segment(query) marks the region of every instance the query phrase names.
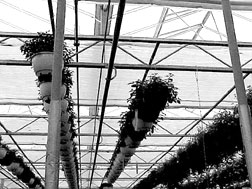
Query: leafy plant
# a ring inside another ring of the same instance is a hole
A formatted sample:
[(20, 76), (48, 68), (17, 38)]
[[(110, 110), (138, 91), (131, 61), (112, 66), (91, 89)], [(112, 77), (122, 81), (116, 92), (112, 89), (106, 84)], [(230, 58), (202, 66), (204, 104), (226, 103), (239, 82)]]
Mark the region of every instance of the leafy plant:
[(244, 153), (240, 152), (238, 152), (233, 156), (226, 158), (224, 158), (222, 162), (216, 166), (212, 166), (205, 170), (206, 171), (202, 174), (192, 174), (181, 182), (179, 186), (180, 189), (199, 188), (217, 188), (218, 185), (221, 188), (241, 188), (246, 185), (248, 186), (246, 181), (248, 180), (248, 174), (246, 166), (245, 158)]
[[(235, 153), (243, 150), (243, 147), (240, 129), (239, 120), (239, 115), (234, 111), (230, 111), (224, 110), (216, 115), (213, 122), (204, 130), (200, 131), (195, 138), (188, 142), (184, 148), (179, 149), (175, 155), (169, 160), (168, 160), (154, 172), (159, 172), (158, 180), (150, 174), (147, 178), (142, 180), (134, 187), (135, 189), (140, 188), (143, 186), (148, 185), (152, 188), (159, 184), (166, 184), (170, 188), (180, 188), (179, 184), (183, 179), (187, 177), (191, 174), (198, 175), (205, 175), (208, 168), (215, 166), (221, 163), (226, 158), (231, 156)], [(206, 180), (201, 177), (198, 179), (198, 183), (194, 183), (194, 186), (188, 184), (186, 188), (197, 188), (199, 183), (201, 184), (201, 188), (206, 188)], [(249, 90), (247, 94), (248, 101), (251, 101), (252, 95), (251, 96), (252, 90)], [(223, 176), (222, 180), (225, 178), (227, 176)], [(227, 172), (222, 172), (223, 175)], [(219, 183), (222, 182), (218, 180)]]
[[(130, 83), (132, 88), (133, 88), (130, 92), (130, 97), (128, 100), (129, 104), (128, 109), (130, 110), (125, 112), (121, 114), (120, 126), (119, 139), (116, 145), (114, 152), (110, 161), (110, 166), (105, 175), (107, 178), (114, 164), (115, 159), (117, 158), (118, 154), (123, 153), (120, 151), (120, 147), (125, 147), (134, 149), (138, 147), (141, 141), (145, 138), (147, 134), (153, 132), (154, 126), (150, 129), (145, 129), (137, 131), (135, 129), (132, 122), (135, 116), (135, 111), (137, 108), (141, 115), (140, 117), (145, 121), (156, 123), (160, 113), (164, 108), (168, 106), (168, 103), (176, 102), (180, 103), (179, 98), (177, 98), (177, 89), (173, 83), (172, 74), (168, 75), (165, 80), (155, 74), (143, 82), (139, 80), (134, 82)], [(128, 155), (128, 158), (132, 156), (134, 152)], [(124, 168), (125, 165), (122, 164), (122, 167), (115, 167), (118, 168)], [(130, 159), (125, 159), (126, 165), (128, 161)], [(147, 188), (145, 185), (143, 188)]]
[(11, 150), (7, 145), (2, 143), (2, 139), (0, 135), (0, 157), (1, 155), (0, 162), (1, 166), (6, 166), (7, 170), (9, 171), (25, 184), (30, 188), (39, 188), (44, 189), (44, 187), (42, 183), (41, 182), (40, 178), (35, 175), (31, 169), (24, 161), (22, 156), (18, 155), (17, 151), (15, 150)]
[[(62, 71), (62, 85), (66, 85), (66, 94), (64, 94), (64, 101), (67, 101), (67, 106), (64, 110), (64, 116), (62, 113), (62, 120), (64, 117), (64, 121), (61, 122), (60, 145), (60, 149), (62, 165), (70, 188), (78, 188), (78, 166), (77, 149), (76, 144), (73, 139), (77, 136), (75, 128), (74, 129), (75, 124), (74, 122), (75, 114), (73, 109), (74, 103), (71, 96), (71, 89), (73, 84), (72, 77), (72, 71), (68, 67), (64, 67)], [(21, 47), (21, 51), (25, 56), (26, 60), (31, 60), (33, 56), (40, 52), (53, 52), (54, 48), (54, 35), (47, 33), (38, 33), (38, 36), (26, 41)], [(70, 64), (72, 59), (72, 54), (73, 56), (72, 50), (68, 48), (64, 41), (63, 48), (63, 61), (65, 65)], [(52, 73), (48, 73), (44, 73), (39, 75), (36, 81), (40, 84), (44, 82), (52, 82)], [(40, 99), (46, 101), (49, 105), (51, 100), (49, 96), (48, 98)], [(76, 180), (71, 176), (76, 173)], [(71, 159), (72, 161), (68, 161)]]
[[(40, 52), (46, 51), (49, 52), (53, 52), (54, 48), (54, 37), (53, 35), (46, 32), (38, 32), (38, 36), (35, 37), (29, 40), (26, 40), (22, 46), (20, 48), (21, 51), (27, 60), (29, 60), (35, 55)], [(63, 59), (65, 64), (69, 64), (71, 61), (73, 53), (72, 49), (69, 49), (64, 41), (63, 52)]]
[(173, 78), (173, 74), (170, 74), (164, 78), (162, 78), (156, 74), (152, 74), (154, 75), (149, 76), (149, 78), (143, 81), (140, 80), (130, 83), (132, 88), (133, 88), (130, 92), (130, 97), (128, 100), (129, 104), (130, 102), (129, 109), (132, 110), (138, 109), (139, 113), (139, 118), (140, 118), (147, 122), (156, 122), (160, 112), (167, 106), (168, 106), (168, 103), (180, 103), (180, 99), (177, 97), (178, 91), (177, 93), (177, 88), (174, 86), (172, 76)]

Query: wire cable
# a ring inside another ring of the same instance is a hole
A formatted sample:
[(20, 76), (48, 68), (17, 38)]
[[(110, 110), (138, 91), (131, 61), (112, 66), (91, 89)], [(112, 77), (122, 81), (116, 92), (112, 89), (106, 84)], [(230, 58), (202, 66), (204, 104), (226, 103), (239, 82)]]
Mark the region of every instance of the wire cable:
[[(78, 0), (74, 0), (74, 4), (75, 18), (75, 40), (74, 45), (76, 48), (76, 62), (79, 62), (78, 49), (79, 45), (78, 36)], [(79, 80), (79, 67), (76, 67), (76, 73), (77, 95), (77, 122), (78, 132), (80, 135), (80, 94), (79, 85), (80, 87)], [(81, 170), (81, 148), (80, 144), (81, 140), (80, 141), (81, 136), (78, 137), (79, 149), (79, 173), (77, 172), (77, 178), (78, 178), (77, 182), (78, 188), (82, 188)], [(77, 171), (77, 169), (75, 170)]]
[[(105, 28), (103, 44), (102, 52), (102, 56), (101, 63), (104, 64), (105, 62), (105, 55), (106, 43), (107, 33), (108, 27), (109, 15), (111, 0), (108, 0), (108, 10), (107, 8), (108, 13), (107, 15)], [(99, 80), (98, 89), (96, 100), (96, 104), (94, 124), (94, 133), (96, 129), (96, 117), (98, 113), (98, 107), (100, 92), (101, 85), (102, 71), (102, 67), (100, 70)], [(90, 189), (92, 183), (93, 175), (95, 164), (95, 160), (92, 169), (90, 183)], [(94, 136), (92, 139), (92, 149), (94, 145)], [(90, 163), (92, 159), (92, 152), (91, 150)], [(98, 146), (100, 144), (100, 140), (97, 139)], [(96, 158), (96, 154), (95, 152), (95, 156)], [(89, 175), (90, 177), (90, 174)]]
[(93, 178), (94, 170), (96, 162), (97, 155), (99, 146), (100, 138), (102, 130), (103, 120), (105, 112), (106, 104), (111, 79), (110, 81), (110, 79), (112, 74), (114, 63), (116, 52), (120, 34), (121, 27), (123, 16), (125, 6), (126, 2), (125, 0), (120, 0), (118, 7), (117, 19), (116, 20), (114, 32), (113, 40), (110, 57), (109, 63), (109, 67), (107, 73), (107, 78), (105, 86), (104, 93), (103, 97), (102, 104), (101, 112), (100, 121), (97, 138), (95, 153), (93, 166), (92, 171), (90, 186), (91, 188), (91, 183)]

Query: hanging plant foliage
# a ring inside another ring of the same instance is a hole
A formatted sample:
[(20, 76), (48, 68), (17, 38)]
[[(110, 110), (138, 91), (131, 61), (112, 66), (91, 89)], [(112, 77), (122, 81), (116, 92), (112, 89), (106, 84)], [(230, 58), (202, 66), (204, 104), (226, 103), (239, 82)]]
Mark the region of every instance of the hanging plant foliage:
[[(211, 173), (211, 177), (204, 179), (198, 178), (197, 182), (193, 183), (190, 182), (184, 186), (179, 184), (183, 183), (183, 179), (188, 178), (193, 175), (207, 175), (207, 170), (214, 171), (213, 167), (217, 167), (225, 162), (227, 168), (229, 163), (229, 162), (225, 160), (232, 156), (239, 151), (243, 151), (243, 145), (240, 127), (238, 109), (236, 105), (232, 111), (228, 111), (226, 110), (222, 111), (215, 116), (213, 122), (209, 124), (206, 128), (198, 133), (196, 137), (187, 143), (185, 147), (178, 150), (175, 156), (168, 160), (161, 166), (157, 170), (153, 170), (148, 176), (133, 187), (134, 189), (143, 188), (153, 188), (159, 184), (164, 184), (168, 186), (168, 188), (207, 188), (208, 181), (216, 187), (235, 188), (232, 183), (236, 182), (236, 186), (240, 188), (244, 186), (248, 186), (248, 181), (247, 172), (244, 171), (245, 167), (241, 168), (237, 168), (243, 163), (233, 163), (231, 167), (232, 167), (234, 174), (239, 171), (242, 177), (239, 181), (236, 179), (241, 177), (231, 176), (230, 170), (221, 172), (221, 179), (216, 179), (217, 175)], [(249, 85), (247, 92), (248, 105), (252, 108), (252, 89)], [(159, 173), (153, 176), (152, 172)], [(219, 168), (223, 171), (223, 165)], [(175, 173), (179, 170), (178, 174)]]
[(131, 156), (135, 153), (135, 149), (139, 146), (142, 140), (146, 137), (148, 133), (154, 133), (154, 124), (157, 123), (161, 112), (171, 103), (181, 103), (177, 95), (177, 89), (173, 83), (172, 74), (170, 74), (164, 79), (155, 74), (150, 76), (147, 80), (143, 81), (138, 80), (134, 82), (130, 83), (132, 89), (130, 92), (130, 98), (128, 99), (129, 105), (128, 107), (129, 111), (123, 113), (121, 117), (120, 123), (120, 127), (119, 138), (115, 149), (110, 162), (110, 166), (107, 171), (105, 175), (109, 183), (113, 183), (118, 178), (130, 159)]

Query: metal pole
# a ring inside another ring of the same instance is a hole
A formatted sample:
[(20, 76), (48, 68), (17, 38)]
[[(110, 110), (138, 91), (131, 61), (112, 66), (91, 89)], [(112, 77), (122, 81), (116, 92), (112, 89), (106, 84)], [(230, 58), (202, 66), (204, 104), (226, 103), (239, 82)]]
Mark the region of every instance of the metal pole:
[[(76, 48), (76, 62), (79, 62), (79, 56), (78, 51), (79, 53), (79, 47), (78, 32), (79, 27), (78, 16), (78, 0), (74, 0), (75, 16), (75, 40), (74, 45)], [(79, 95), (80, 97), (80, 93), (79, 86), (80, 88), (79, 79), (79, 67), (76, 67), (76, 73), (77, 93), (77, 122), (78, 134), (80, 134), (81, 133), (80, 128), (80, 100)], [(80, 146), (81, 142), (81, 138), (82, 137), (78, 136), (79, 150), (79, 160), (78, 158), (79, 164), (79, 172), (77, 172), (78, 184), (78, 188), (80, 188), (82, 189), (82, 184), (81, 169), (82, 171), (81, 162), (81, 148)]]
[(102, 103), (101, 114), (99, 126), (98, 130), (96, 146), (95, 153), (91, 175), (90, 182), (90, 189), (91, 187), (92, 181), (95, 167), (96, 163), (97, 156), (99, 145), (102, 129), (103, 122), (105, 111), (106, 105), (109, 89), (112, 73), (113, 70), (115, 57), (118, 43), (119, 39), (121, 26), (124, 12), (126, 1), (127, 0), (120, 0), (118, 7), (117, 17), (114, 31), (114, 35), (112, 45), (110, 57), (109, 61), (109, 65), (107, 73), (107, 75)]
[(50, 18), (51, 26), (53, 35), (55, 35), (55, 27), (54, 18), (53, 7), (52, 0), (48, 0), (48, 5)]
[(52, 72), (51, 109), (50, 108), (49, 118), (48, 134), (47, 143), (46, 164), (45, 181), (46, 179), (45, 189), (58, 189), (59, 171), (59, 160), (60, 138), (60, 134), (61, 112), (61, 107), (60, 90), (62, 79), (63, 55), (64, 32), (65, 22), (66, 0), (58, 0), (57, 3), (56, 27), (54, 39), (54, 62)]
[(245, 157), (249, 176), (250, 184), (252, 181), (252, 129), (251, 125), (252, 125), (250, 110), (248, 106), (247, 100), (246, 96), (244, 83), (242, 77), (242, 73), (239, 54), (237, 43), (234, 26), (232, 15), (231, 8), (229, 0), (222, 0), (222, 5), (225, 22), (228, 39), (228, 40), (230, 55), (232, 63), (234, 79), (238, 101), (239, 109), (240, 121), (241, 131), (243, 143), (245, 150)]

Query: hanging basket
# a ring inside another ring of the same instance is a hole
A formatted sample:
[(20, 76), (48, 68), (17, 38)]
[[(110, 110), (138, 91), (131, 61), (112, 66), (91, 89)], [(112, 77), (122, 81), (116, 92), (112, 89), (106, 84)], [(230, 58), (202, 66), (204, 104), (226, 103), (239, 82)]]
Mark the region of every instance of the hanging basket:
[(126, 146), (132, 148), (136, 148), (140, 145), (141, 141), (133, 141), (130, 136), (127, 136), (124, 140)]
[(131, 148), (127, 146), (125, 147), (120, 147), (120, 152), (126, 156), (127, 157), (131, 156), (135, 153), (136, 149), (137, 148)]
[(7, 170), (12, 172), (12, 174), (17, 175), (21, 175), (22, 171), (23, 173), (24, 168), (20, 166), (20, 163), (16, 162), (12, 162), (8, 167), (7, 165)]
[(138, 117), (138, 111), (136, 108), (135, 112), (135, 116), (132, 121), (133, 126), (135, 131), (149, 131), (151, 128), (153, 124), (152, 122), (145, 122), (141, 119)]
[(124, 154), (120, 153), (118, 153), (116, 157), (116, 159), (118, 159), (122, 161), (124, 160), (125, 156)]
[(112, 169), (113, 170), (119, 170), (117, 169), (122, 170), (126, 167), (125, 166), (124, 162), (115, 162), (115, 164)]
[(61, 143), (64, 143), (69, 142), (72, 136), (72, 133), (69, 132), (64, 135), (61, 135), (60, 138)]
[(74, 163), (74, 158), (73, 154), (66, 151), (60, 151), (61, 159), (63, 161), (70, 161), (68, 162), (73, 161)]
[(62, 112), (66, 112), (69, 104), (68, 100), (64, 99), (61, 101), (61, 110)]
[(42, 74), (47, 74), (52, 72), (52, 68), (54, 56), (53, 52), (39, 52), (31, 58), (32, 65), (36, 76), (40, 76)]
[(1, 147), (0, 150), (0, 159), (4, 159), (7, 153), (7, 150), (6, 149)]
[(71, 125), (72, 124), (66, 123), (62, 123), (61, 126), (61, 133), (65, 133), (69, 132)]
[(114, 162), (112, 163), (116, 166), (121, 166), (121, 164), (124, 164), (124, 157), (122, 158), (118, 158), (120, 157), (116, 158)]
[(107, 181), (109, 183), (114, 183), (118, 177), (114, 175), (113, 176), (112, 174), (108, 176)]
[(73, 145), (73, 141), (69, 140), (70, 141), (67, 141), (63, 143), (60, 144), (62, 145), (61, 148), (62, 150), (63, 145), (65, 149), (72, 149), (71, 146)]
[(119, 175), (123, 172), (123, 168), (119, 168), (118, 166), (118, 168), (114, 167), (115, 168), (111, 168), (113, 169), (111, 170), (113, 174), (119, 177)]
[(69, 156), (69, 158), (65, 156), (63, 157), (61, 156), (62, 165), (64, 168), (65, 169), (69, 169), (70, 166), (71, 168), (74, 164), (74, 158), (70, 158)]
[(76, 178), (76, 168), (74, 167), (68, 167), (70, 168), (66, 168), (64, 171), (67, 176), (69, 181), (74, 181), (74, 178)]
[(71, 115), (67, 112), (62, 112), (61, 117), (61, 123), (63, 124), (67, 124), (70, 116)]
[[(68, 105), (68, 101), (65, 99), (64, 98), (61, 102), (61, 110), (62, 112), (66, 112)], [(50, 108), (50, 103), (48, 103), (45, 101), (43, 101), (43, 110), (48, 114), (49, 114)]]
[[(51, 94), (51, 88), (52, 82), (43, 82), (39, 84), (40, 92), (40, 98), (44, 101), (49, 98), (50, 98)], [(63, 99), (66, 93), (66, 86), (64, 85), (62, 85), (60, 89), (61, 91), (60, 90), (60, 95), (61, 99)]]
[(45, 101), (43, 101), (43, 110), (48, 114), (49, 114), (50, 108), (50, 103), (48, 103)]

